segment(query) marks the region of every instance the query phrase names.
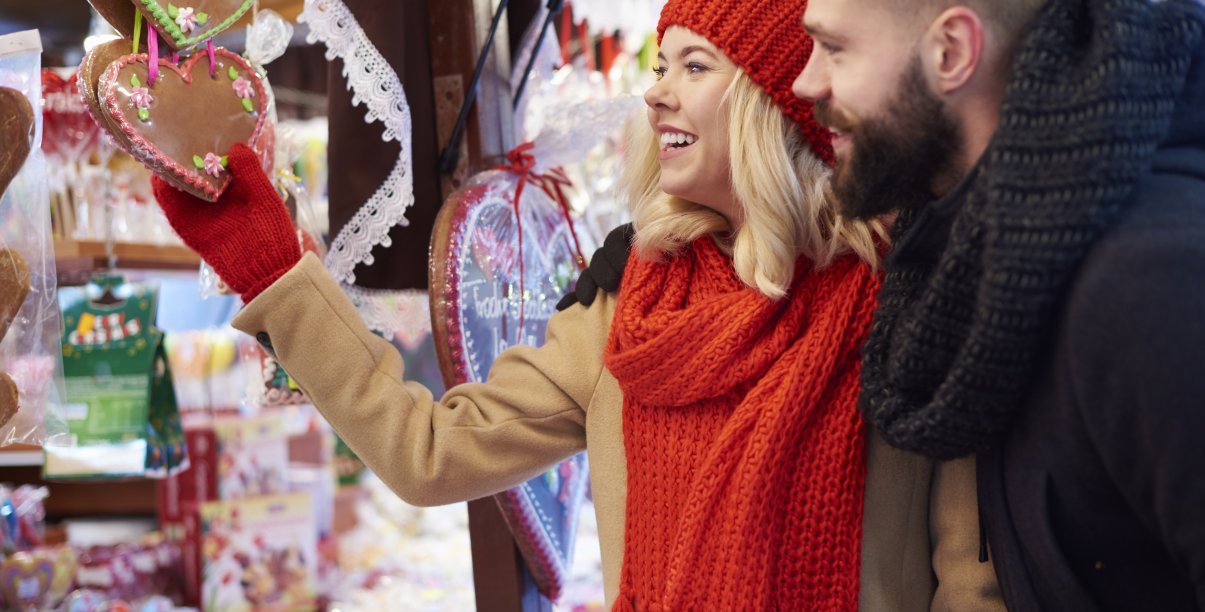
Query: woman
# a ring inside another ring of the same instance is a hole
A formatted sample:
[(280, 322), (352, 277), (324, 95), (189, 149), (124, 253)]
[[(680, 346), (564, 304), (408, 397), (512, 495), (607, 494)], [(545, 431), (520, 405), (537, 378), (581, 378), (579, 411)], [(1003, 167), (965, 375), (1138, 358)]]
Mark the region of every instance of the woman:
[[(269, 347), (334, 427), (370, 468), (406, 500), (427, 506), (483, 497), (521, 483), (576, 452), (588, 451), (602, 547), (607, 603), (617, 610), (846, 610), (861, 609), (926, 610), (933, 598), (928, 538), (929, 464), (867, 439), (855, 406), (861, 344), (868, 330), (877, 287), (875, 227), (839, 220), (825, 194), (830, 138), (789, 90), (811, 47), (800, 26), (803, 0), (670, 0), (662, 14), (658, 81), (646, 94), (649, 121), (634, 134), (626, 176), (635, 222), (635, 246), (618, 295), (599, 292), (590, 306), (574, 305), (552, 317), (543, 348), (515, 347), (498, 357), (487, 382), (454, 387), (438, 402), (421, 386), (403, 379), (403, 364), (393, 347), (370, 332), (315, 256), (300, 257), (285, 211), (247, 149), (231, 152), (233, 183), (218, 204), (203, 204), (157, 180), (154, 190), (174, 227), (249, 304), (234, 323)], [(974, 506), (950, 513), (956, 531), (975, 521)]]

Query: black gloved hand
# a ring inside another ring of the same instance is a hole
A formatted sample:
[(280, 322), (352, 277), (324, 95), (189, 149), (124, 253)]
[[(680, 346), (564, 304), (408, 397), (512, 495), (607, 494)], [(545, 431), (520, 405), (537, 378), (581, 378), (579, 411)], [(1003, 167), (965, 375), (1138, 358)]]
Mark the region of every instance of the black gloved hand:
[(597, 249), (588, 266), (580, 275), (573, 291), (566, 294), (557, 304), (557, 311), (565, 310), (577, 302), (588, 308), (595, 299), (599, 288), (609, 293), (618, 292), (628, 259), (635, 232), (632, 224), (628, 223), (613, 229), (606, 237), (602, 246)]

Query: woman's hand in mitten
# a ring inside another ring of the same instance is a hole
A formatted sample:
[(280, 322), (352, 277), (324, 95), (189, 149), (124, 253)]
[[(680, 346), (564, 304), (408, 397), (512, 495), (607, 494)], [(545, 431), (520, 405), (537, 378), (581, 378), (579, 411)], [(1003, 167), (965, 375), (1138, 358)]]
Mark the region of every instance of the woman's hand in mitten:
[(209, 263), (222, 280), (248, 303), (298, 262), (301, 256), (298, 238), (286, 207), (262, 169), (259, 157), (248, 147), (242, 143), (234, 145), (229, 154), (230, 184), (216, 202), (207, 202), (172, 186), (155, 175), (152, 179), (153, 191), (170, 224), (187, 245)]

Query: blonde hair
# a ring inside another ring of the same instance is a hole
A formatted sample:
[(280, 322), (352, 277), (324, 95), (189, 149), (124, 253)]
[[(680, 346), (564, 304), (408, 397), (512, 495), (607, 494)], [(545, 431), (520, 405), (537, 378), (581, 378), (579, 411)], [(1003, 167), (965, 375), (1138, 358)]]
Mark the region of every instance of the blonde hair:
[(639, 256), (648, 260), (671, 256), (696, 239), (711, 234), (730, 252), (739, 279), (774, 300), (785, 296), (793, 279), (798, 255), (807, 255), (818, 269), (828, 265), (838, 256), (852, 252), (873, 267), (879, 263), (875, 237), (887, 241), (882, 223), (858, 221), (837, 216), (828, 183), (829, 169), (812, 151), (796, 123), (785, 116), (769, 96), (740, 69), (716, 112), (725, 113), (729, 131), (729, 163), (734, 194), (741, 207), (742, 225), (734, 233), (723, 215), (702, 205), (667, 194), (660, 190), (659, 139), (647, 121), (634, 121), (629, 125), (627, 158), (621, 182), (627, 193), (636, 231), (635, 247)]

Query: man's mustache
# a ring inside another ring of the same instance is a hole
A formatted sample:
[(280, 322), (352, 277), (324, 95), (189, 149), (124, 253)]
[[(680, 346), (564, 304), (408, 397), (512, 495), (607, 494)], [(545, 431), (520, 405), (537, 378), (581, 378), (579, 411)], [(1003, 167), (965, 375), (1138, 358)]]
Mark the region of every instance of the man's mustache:
[(847, 114), (836, 110), (831, 106), (831, 102), (824, 100), (813, 102), (813, 115), (815, 120), (825, 127), (842, 132), (851, 132), (856, 126), (856, 121)]

